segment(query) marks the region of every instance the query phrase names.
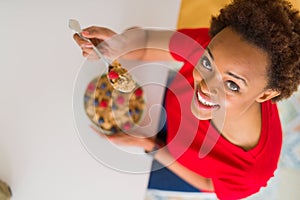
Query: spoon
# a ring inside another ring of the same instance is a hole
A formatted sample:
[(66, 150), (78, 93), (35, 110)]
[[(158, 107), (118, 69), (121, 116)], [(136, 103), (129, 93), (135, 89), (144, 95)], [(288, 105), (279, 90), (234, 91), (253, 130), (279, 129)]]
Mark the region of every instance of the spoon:
[[(123, 68), (119, 62), (115, 60), (113, 63), (109, 62), (104, 56), (97, 48), (94, 44), (92, 47), (95, 52), (100, 59), (104, 62), (108, 69), (108, 71), (107, 76), (114, 89), (115, 89), (121, 92), (127, 93), (132, 92), (135, 87), (136, 87), (136, 83), (128, 72), (127, 69)], [(93, 44), (89, 39), (81, 35), (82, 30), (80, 25), (78, 21), (74, 19), (70, 19), (69, 22), (69, 28), (76, 32), (81, 38)]]

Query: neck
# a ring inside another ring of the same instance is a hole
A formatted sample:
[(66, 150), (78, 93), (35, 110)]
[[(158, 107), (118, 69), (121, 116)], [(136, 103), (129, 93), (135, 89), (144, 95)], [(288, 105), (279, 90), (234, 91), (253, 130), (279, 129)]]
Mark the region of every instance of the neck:
[(221, 133), (227, 140), (236, 145), (239, 146), (245, 150), (249, 150), (257, 145), (258, 142), (260, 137), (261, 129), (261, 104), (259, 103), (255, 103), (245, 112), (240, 116), (238, 118), (226, 120), (222, 129)]

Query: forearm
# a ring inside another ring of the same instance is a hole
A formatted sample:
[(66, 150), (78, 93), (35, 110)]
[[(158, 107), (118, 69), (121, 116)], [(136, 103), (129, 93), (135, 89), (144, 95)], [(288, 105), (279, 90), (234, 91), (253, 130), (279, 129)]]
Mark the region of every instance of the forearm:
[(174, 33), (174, 31), (167, 30), (153, 29), (147, 29), (149, 30), (145, 30), (147, 38), (145, 55), (144, 55), (143, 59), (146, 60), (156, 59), (157, 60), (173, 60), (173, 58), (170, 53), (169, 48), (169, 46), (170, 40)]
[(167, 149), (168, 148), (160, 148), (162, 149), (158, 150), (154, 157), (156, 160), (165, 166), (174, 173), (176, 174), (184, 180), (196, 188), (200, 190), (210, 191), (214, 191), (212, 180), (204, 177), (190, 170), (182, 165), (174, 159)]
[(148, 61), (168, 61), (173, 60), (173, 58), (169, 51), (169, 45), (170, 39), (174, 33), (173, 31), (156, 29), (148, 29), (138, 28), (134, 27), (136, 28), (131, 28), (125, 31), (121, 34), (125, 39), (130, 41), (128, 46), (125, 47), (129, 49), (127, 53), (122, 57), (128, 59), (132, 59)]

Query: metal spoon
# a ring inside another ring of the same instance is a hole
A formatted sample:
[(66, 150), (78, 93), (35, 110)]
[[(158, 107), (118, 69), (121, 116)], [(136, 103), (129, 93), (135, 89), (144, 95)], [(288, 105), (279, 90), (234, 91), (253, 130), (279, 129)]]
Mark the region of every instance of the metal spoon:
[[(107, 77), (114, 88), (115, 89), (119, 91), (127, 93), (132, 92), (135, 87), (136, 87), (136, 83), (133, 79), (132, 77), (125, 68), (121, 67), (121, 64), (116, 61), (112, 63), (109, 62), (104, 56), (97, 48), (94, 44), (93, 49), (97, 55), (106, 65), (108, 69)], [(70, 19), (69, 22), (69, 28), (73, 30), (83, 39), (93, 44), (89, 39), (81, 35), (82, 30), (80, 25), (78, 21), (74, 19)]]

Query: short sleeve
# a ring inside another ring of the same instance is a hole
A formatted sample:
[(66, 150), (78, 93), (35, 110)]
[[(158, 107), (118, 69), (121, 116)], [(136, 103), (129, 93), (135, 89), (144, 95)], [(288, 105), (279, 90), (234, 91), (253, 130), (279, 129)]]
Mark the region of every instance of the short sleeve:
[(174, 33), (170, 41), (169, 48), (171, 54), (174, 58), (175, 60), (180, 61), (187, 61), (191, 63), (192, 65), (196, 65), (199, 59), (203, 53), (203, 51), (209, 43), (210, 39), (208, 32), (209, 29), (205, 28), (200, 28), (198, 29), (181, 29)]
[[(232, 200), (241, 199), (246, 197), (259, 191), (260, 187), (260, 186), (255, 184), (254, 182), (250, 183), (249, 179), (251, 179), (252, 178), (245, 179), (245, 177), (230, 177), (224, 178), (216, 178), (212, 179), (214, 187), (216, 195), (217, 195), (218, 199), (225, 200)], [(246, 183), (245, 180), (249, 180)]]

